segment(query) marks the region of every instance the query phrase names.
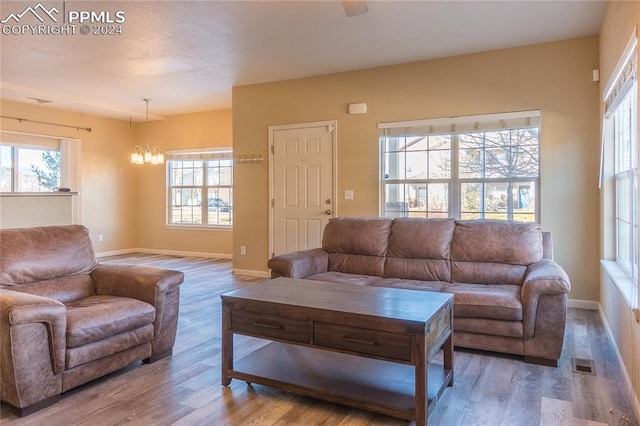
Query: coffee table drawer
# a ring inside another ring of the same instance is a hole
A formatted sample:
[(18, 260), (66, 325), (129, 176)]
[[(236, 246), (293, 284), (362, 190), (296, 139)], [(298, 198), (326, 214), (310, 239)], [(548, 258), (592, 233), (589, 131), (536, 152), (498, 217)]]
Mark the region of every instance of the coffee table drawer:
[(231, 314), (231, 330), (235, 333), (246, 334), (259, 337), (266, 337), (298, 342), (310, 343), (310, 322), (306, 320), (293, 319), (280, 316), (262, 313), (238, 310), (233, 310)]
[(313, 339), (313, 343), (318, 346), (348, 351), (360, 354), (365, 354), (384, 357), (404, 361), (411, 361), (411, 335), (386, 332), (370, 329), (344, 326), (319, 322), (314, 323)]

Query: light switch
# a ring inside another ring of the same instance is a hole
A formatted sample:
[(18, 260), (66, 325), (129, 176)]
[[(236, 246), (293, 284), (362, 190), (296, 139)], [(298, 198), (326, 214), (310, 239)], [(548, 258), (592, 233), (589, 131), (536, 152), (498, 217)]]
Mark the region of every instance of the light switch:
[(344, 193), (344, 199), (347, 200), (353, 200), (354, 198), (354, 191), (352, 190), (345, 190)]

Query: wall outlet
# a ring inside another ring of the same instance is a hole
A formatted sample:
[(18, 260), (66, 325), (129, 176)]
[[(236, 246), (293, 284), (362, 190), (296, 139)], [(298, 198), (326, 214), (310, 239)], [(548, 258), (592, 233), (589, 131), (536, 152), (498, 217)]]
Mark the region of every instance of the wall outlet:
[(354, 191), (352, 190), (345, 190), (344, 193), (344, 199), (347, 200), (353, 200), (354, 198)]
[(104, 238), (103, 234), (99, 234), (98, 237), (98, 241), (102, 242), (103, 240), (104, 242)]
[(246, 246), (240, 246), (240, 254), (244, 256), (245, 254), (246, 256)]

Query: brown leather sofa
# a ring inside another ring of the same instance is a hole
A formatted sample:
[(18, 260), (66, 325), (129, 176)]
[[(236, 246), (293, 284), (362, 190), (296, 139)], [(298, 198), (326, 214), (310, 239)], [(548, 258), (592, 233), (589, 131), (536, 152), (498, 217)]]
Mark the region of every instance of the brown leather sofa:
[(98, 264), (88, 230), (80, 225), (0, 230), (0, 380), (1, 400), (13, 406), (21, 417), (58, 401), (61, 393), (137, 361), (150, 362), (171, 355), (176, 335), (179, 303), (179, 286), (184, 280), (183, 272), (133, 265)]
[(567, 301), (570, 284), (567, 274), (553, 259), (551, 234), (540, 230), (539, 225), (496, 221), (457, 221), (453, 219), (373, 218), (338, 218), (330, 220), (325, 229), (321, 248), (276, 256), (268, 261), (272, 277), (286, 277), (452, 293), (454, 297), (454, 346), (520, 355), (528, 362), (556, 366), (562, 350), (565, 328)]

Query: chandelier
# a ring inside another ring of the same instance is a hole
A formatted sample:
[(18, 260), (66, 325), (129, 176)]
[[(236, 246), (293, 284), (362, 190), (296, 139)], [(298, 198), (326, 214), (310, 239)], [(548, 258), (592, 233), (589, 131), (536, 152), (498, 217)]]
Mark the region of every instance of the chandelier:
[(152, 99), (145, 98), (143, 99), (146, 103), (146, 124), (145, 129), (146, 145), (144, 148), (139, 145), (135, 146), (133, 153), (131, 155), (131, 163), (136, 164), (143, 164), (147, 163), (154, 164), (164, 164), (164, 155), (158, 146), (150, 148), (148, 134), (149, 110), (149, 103)]

